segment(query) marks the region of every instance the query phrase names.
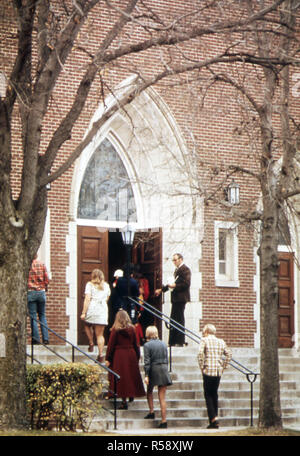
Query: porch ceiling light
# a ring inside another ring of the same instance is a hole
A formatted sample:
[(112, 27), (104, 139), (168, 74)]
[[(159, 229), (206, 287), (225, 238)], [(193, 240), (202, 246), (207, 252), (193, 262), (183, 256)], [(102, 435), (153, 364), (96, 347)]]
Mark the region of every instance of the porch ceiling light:
[(134, 227), (133, 226), (128, 224), (128, 225), (125, 226), (121, 231), (123, 243), (128, 246), (132, 246), (134, 241), (135, 231)]
[(240, 200), (240, 189), (239, 184), (235, 183), (234, 178), (227, 188), (227, 192), (228, 200), (230, 204), (235, 205), (239, 204)]

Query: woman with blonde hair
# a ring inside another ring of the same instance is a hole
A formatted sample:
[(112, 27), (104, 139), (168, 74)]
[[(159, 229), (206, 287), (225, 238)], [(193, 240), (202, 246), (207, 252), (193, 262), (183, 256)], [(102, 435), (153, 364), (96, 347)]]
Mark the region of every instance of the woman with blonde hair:
[[(131, 400), (136, 397), (145, 396), (145, 392), (142, 379), (139, 368), (140, 350), (137, 340), (135, 329), (131, 322), (129, 315), (126, 311), (121, 310), (116, 313), (115, 321), (112, 327), (106, 351), (106, 365), (119, 375), (120, 379), (117, 383), (117, 396), (123, 399), (120, 409), (128, 410), (127, 397)], [(113, 380), (111, 375), (109, 375), (110, 385), (110, 390), (113, 391)]]
[(147, 399), (149, 407), (149, 413), (143, 418), (148, 419), (155, 419), (153, 396), (153, 392), (154, 386), (158, 386), (158, 394), (161, 411), (161, 422), (158, 427), (161, 428), (167, 428), (166, 411), (167, 413), (166, 401), (165, 399), (167, 386), (171, 385), (172, 381), (168, 369), (168, 353), (166, 344), (158, 338), (158, 329), (154, 326), (148, 326), (146, 330), (146, 339), (147, 341), (144, 345), (144, 359), (145, 381), (147, 385)]
[(108, 323), (108, 309), (107, 302), (110, 295), (110, 287), (105, 281), (103, 272), (99, 269), (94, 269), (91, 274), (91, 280), (86, 284), (85, 293), (85, 297), (83, 306), (83, 310), (80, 318), (85, 321), (85, 330), (89, 343), (88, 351), (92, 352), (94, 348), (93, 331), (95, 332), (99, 354), (96, 360), (102, 363), (104, 361), (103, 350), (105, 341), (104, 336), (104, 331), (105, 327)]

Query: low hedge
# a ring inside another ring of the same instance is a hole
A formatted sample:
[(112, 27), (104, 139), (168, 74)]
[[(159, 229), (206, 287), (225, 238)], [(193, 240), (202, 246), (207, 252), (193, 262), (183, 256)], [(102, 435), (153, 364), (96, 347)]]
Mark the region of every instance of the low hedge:
[(65, 364), (37, 365), (27, 366), (27, 400), (30, 416), (30, 421), (32, 429), (47, 429), (55, 427), (59, 430), (66, 430), (73, 431), (77, 429), (87, 430), (95, 414), (99, 413), (101, 406), (99, 402), (102, 393), (103, 375), (99, 366), (89, 365), (82, 363), (67, 363)]

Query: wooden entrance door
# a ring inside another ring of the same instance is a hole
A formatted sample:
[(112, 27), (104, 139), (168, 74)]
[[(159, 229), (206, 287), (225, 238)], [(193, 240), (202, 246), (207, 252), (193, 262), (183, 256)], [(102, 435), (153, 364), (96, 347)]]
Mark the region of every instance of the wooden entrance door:
[(88, 340), (84, 331), (84, 324), (80, 318), (82, 312), (85, 288), (86, 284), (90, 279), (92, 270), (97, 268), (102, 270), (107, 281), (108, 273), (108, 230), (99, 230), (94, 227), (88, 227), (78, 226), (77, 237), (78, 241), (78, 307), (77, 311), (78, 319), (78, 345), (88, 345)]
[(280, 251), (279, 256), (278, 285), (278, 342), (280, 348), (288, 348), (292, 347), (294, 343), (293, 339), (294, 333), (294, 258), (292, 253), (281, 253)]
[[(110, 232), (107, 230), (99, 230), (94, 227), (88, 227), (78, 226), (77, 237), (78, 241), (78, 302), (77, 306), (78, 336), (78, 345), (87, 345), (88, 341), (84, 331), (84, 324), (80, 318), (83, 306), (85, 288), (86, 284), (90, 279), (90, 273), (95, 268), (101, 269), (104, 273), (106, 281), (111, 284), (113, 279), (113, 274), (115, 269), (122, 268), (126, 259), (126, 251), (121, 239), (121, 233), (117, 232)], [(141, 273), (149, 280), (150, 294), (147, 302), (157, 308), (161, 311), (161, 298), (155, 298), (154, 293), (155, 289), (161, 287), (162, 263), (162, 233), (160, 229), (155, 232), (140, 232), (136, 233), (134, 245), (132, 251), (132, 261), (135, 265), (139, 264)], [(161, 336), (161, 321), (155, 321)]]
[[(162, 232), (160, 228), (155, 231), (143, 232), (136, 233), (135, 238), (132, 255), (132, 260), (134, 264), (138, 264), (143, 275), (149, 281), (149, 286), (150, 294), (147, 300), (148, 303), (160, 311), (162, 311), (162, 302), (161, 297), (155, 297), (154, 293), (156, 289), (161, 287), (162, 273)], [(149, 313), (149, 319), (146, 320), (151, 324), (156, 324), (161, 338), (162, 328), (161, 320), (155, 317), (153, 322), (153, 318)]]

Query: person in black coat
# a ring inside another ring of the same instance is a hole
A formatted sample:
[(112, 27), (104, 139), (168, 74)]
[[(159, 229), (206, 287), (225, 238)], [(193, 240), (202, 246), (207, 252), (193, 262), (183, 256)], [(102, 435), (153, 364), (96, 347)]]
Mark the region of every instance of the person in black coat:
[(133, 266), (131, 265), (129, 271), (127, 267), (124, 268), (124, 275), (119, 275), (114, 288), (114, 299), (118, 306), (117, 310), (122, 309), (126, 311), (130, 317), (133, 324), (137, 323), (136, 322), (136, 315), (137, 311), (136, 306), (128, 297), (129, 296), (138, 302), (139, 294), (139, 285), (137, 280), (132, 277)]
[[(184, 313), (186, 304), (190, 299), (191, 270), (184, 264), (182, 255), (178, 253), (175, 253), (172, 260), (176, 268), (174, 272), (174, 282), (164, 286), (162, 288), (155, 291), (157, 297), (161, 292), (165, 292), (171, 289), (171, 301), (172, 305), (170, 318), (184, 327), (185, 325), (185, 320)], [(179, 331), (172, 326), (171, 325), (169, 336), (169, 345), (174, 346), (183, 346), (185, 343), (185, 333)]]
[(149, 413), (143, 418), (148, 419), (155, 419), (153, 396), (153, 390), (155, 386), (158, 386), (158, 394), (161, 411), (161, 422), (158, 427), (161, 428), (167, 428), (167, 424), (166, 415), (167, 411), (165, 398), (167, 386), (171, 385), (172, 381), (168, 369), (168, 353), (166, 344), (162, 341), (158, 339), (158, 332), (156, 326), (148, 326), (146, 330), (146, 339), (147, 341), (144, 345), (144, 360), (145, 382), (147, 386), (147, 399), (149, 407)]
[(111, 285), (111, 294), (108, 302), (109, 306), (109, 327), (111, 328), (114, 323), (116, 314), (122, 307), (122, 303), (121, 298), (116, 288), (117, 287), (117, 283), (120, 277), (123, 277), (123, 272), (120, 268), (114, 272), (114, 279)]

